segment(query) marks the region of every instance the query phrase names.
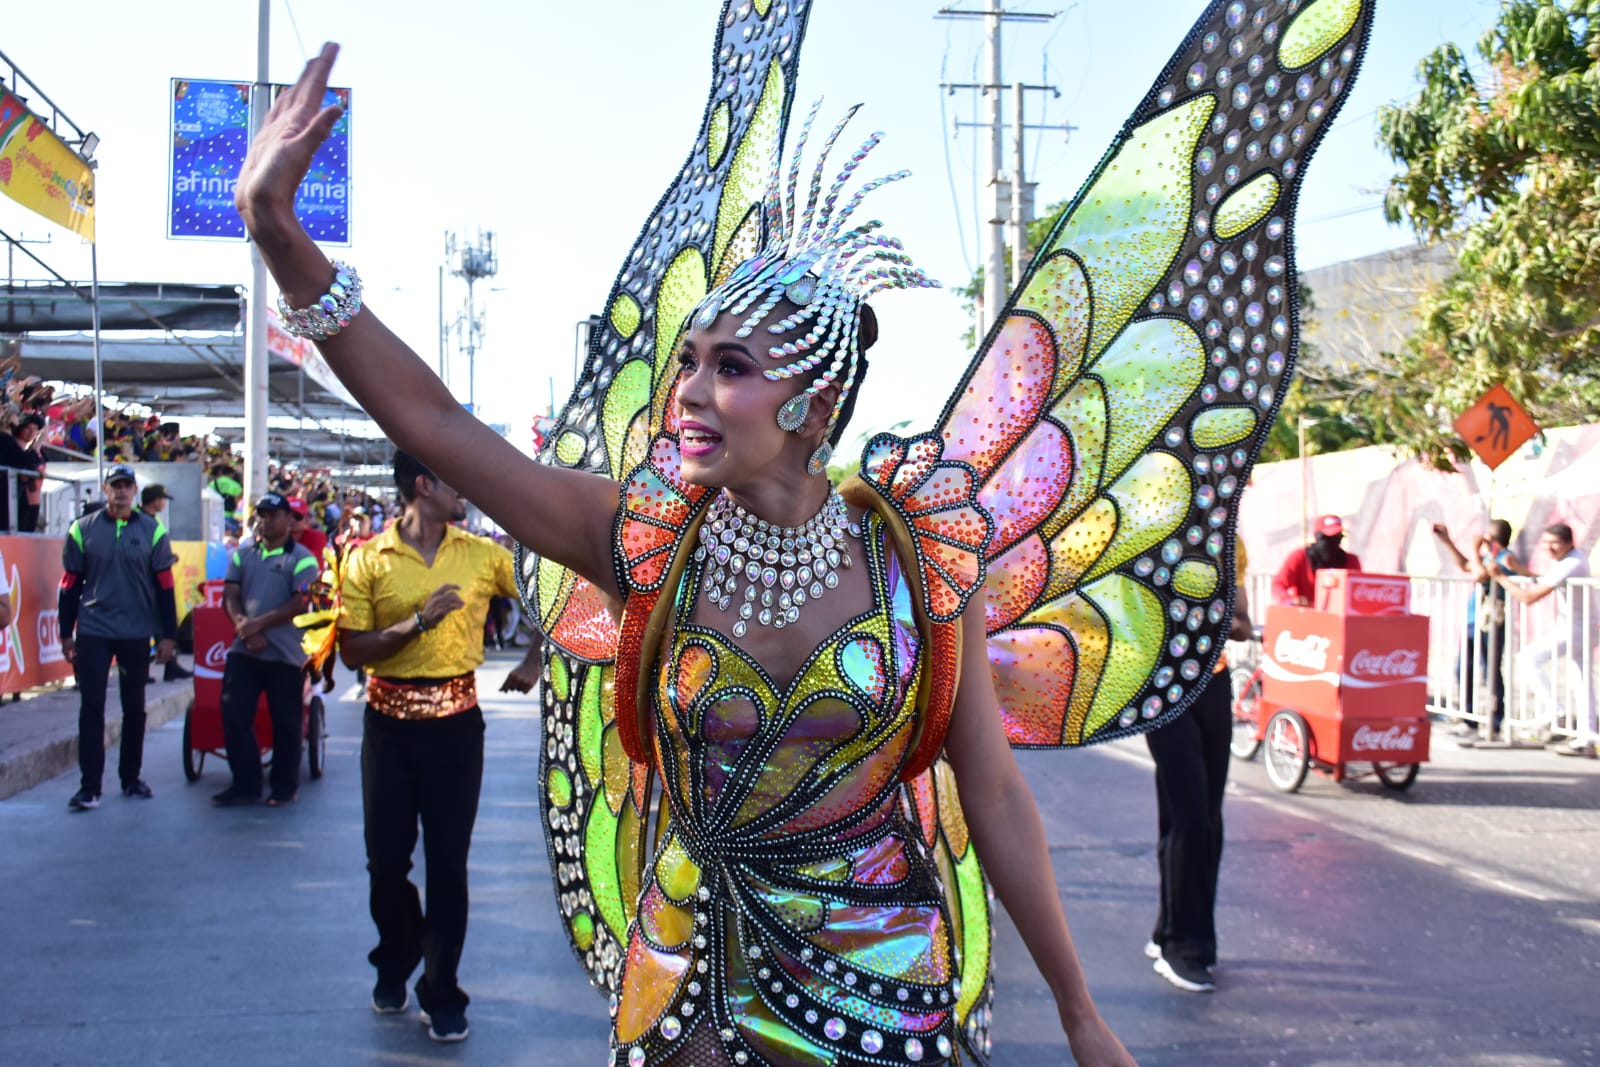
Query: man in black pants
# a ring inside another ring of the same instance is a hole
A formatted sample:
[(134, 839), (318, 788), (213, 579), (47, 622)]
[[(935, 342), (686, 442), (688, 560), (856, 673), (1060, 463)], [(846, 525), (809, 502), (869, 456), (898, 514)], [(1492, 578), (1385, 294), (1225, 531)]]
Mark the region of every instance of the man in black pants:
[[(1175, 987), (1192, 992), (1214, 992), (1212, 969), (1216, 963), (1215, 902), (1224, 835), (1222, 809), (1230, 756), (1229, 745), (1232, 732), (1232, 695), (1225, 654), (1191, 706), (1173, 721), (1145, 736), (1155, 763), (1158, 807), (1160, 897), (1157, 922), (1145, 950), (1157, 973)], [(1242, 542), (1237, 547), (1237, 583), (1230, 639), (1245, 640), (1253, 635), (1244, 583), (1244, 552)]]
[(232, 783), (212, 800), (223, 807), (259, 803), (262, 784), (260, 753), (254, 728), (259, 697), (265, 691), (274, 733), (269, 807), (293, 803), (297, 789), (302, 733), (302, 665), (305, 659), (294, 617), (305, 609), (307, 591), (319, 572), (311, 553), (292, 538), (289, 504), (280, 494), (268, 492), (256, 503), (252, 516), (256, 537), (232, 552), (224, 585), (224, 606), (236, 629), (236, 639), (228, 653), (222, 688), (222, 716)]
[[(475, 670), (482, 663), (485, 620), (491, 596), (516, 596), (512, 558), (504, 547), (450, 525), (465, 518), (466, 501), (408, 454), (395, 452), (394, 469), (398, 493), (407, 506), (404, 518), (352, 551), (345, 568), (339, 638), (344, 663), (368, 674), (362, 750), (362, 779), (371, 912), (380, 940), (368, 958), (378, 972), (371, 1005), (378, 1014), (399, 1014), (408, 1007), (407, 980), (420, 961), (424, 972), (414, 988), (432, 1040), (451, 1043), (466, 1038), (468, 996), (458, 985), (457, 972), (466, 934), (468, 905), (467, 862), (482, 776), (484, 720), (477, 701)], [(426, 915), (409, 876), (420, 823), (426, 860)], [(532, 649), (502, 688), (527, 692), (538, 678), (536, 652)]]
[(100, 804), (104, 764), (105, 703), (111, 664), (117, 662), (123, 718), (119, 769), (122, 791), (128, 797), (149, 798), (153, 793), (140, 776), (145, 724), (145, 694), (150, 634), (160, 634), (155, 661), (164, 664), (174, 656), (177, 623), (172, 567), (175, 561), (165, 530), (156, 520), (133, 508), (136, 486), (133, 468), (121, 463), (110, 467), (105, 485), (106, 507), (72, 522), (63, 550), (64, 571), (58, 598), (62, 654), (73, 664), (80, 695), (79, 739), (80, 789), (69, 801), (71, 811), (90, 811)]

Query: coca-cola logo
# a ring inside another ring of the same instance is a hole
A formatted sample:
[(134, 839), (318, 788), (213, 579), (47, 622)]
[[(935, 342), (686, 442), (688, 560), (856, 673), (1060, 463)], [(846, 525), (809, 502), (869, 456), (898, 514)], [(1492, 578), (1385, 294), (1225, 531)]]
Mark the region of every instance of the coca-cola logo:
[(1399, 582), (1385, 582), (1357, 581), (1352, 583), (1350, 594), (1353, 603), (1380, 606), (1399, 607), (1407, 603), (1408, 584)]
[(64, 655), (61, 647), (59, 617), (58, 610), (40, 611), (36, 629), (41, 664), (49, 664), (64, 661)]
[(1399, 725), (1392, 725), (1385, 729), (1377, 729), (1363, 724), (1354, 733), (1351, 740), (1352, 752), (1399, 752), (1410, 753), (1414, 750), (1418, 735), (1418, 728), (1415, 724), (1404, 728)]
[(1350, 672), (1355, 675), (1378, 678), (1410, 678), (1420, 673), (1423, 651), (1418, 649), (1397, 649), (1381, 654), (1364, 648), (1354, 653), (1349, 664)]
[(1274, 643), (1273, 655), (1280, 663), (1295, 665), (1318, 671), (1326, 670), (1330, 638), (1313, 634), (1297, 639), (1289, 630), (1281, 630)]
[(205, 651), (202, 661), (204, 666), (219, 671), (225, 668), (227, 656), (227, 645), (220, 641), (212, 644)]

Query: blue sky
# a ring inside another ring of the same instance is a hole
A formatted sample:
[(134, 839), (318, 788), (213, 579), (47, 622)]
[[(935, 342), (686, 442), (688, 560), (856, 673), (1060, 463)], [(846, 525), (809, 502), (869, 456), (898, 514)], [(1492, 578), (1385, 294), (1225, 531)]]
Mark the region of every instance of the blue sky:
[[(337, 252), (361, 268), (371, 304), (431, 362), (438, 349), (438, 272), (445, 231), (495, 230), (502, 269), (479, 301), (487, 310), (487, 336), (478, 361), (478, 396), (487, 418), (520, 428), (571, 389), (574, 322), (600, 309), (622, 256), (695, 136), (705, 97), (717, 0), (615, 0), (602, 4), (480, 0), (342, 0), (337, 4), (273, 1), (272, 80), (289, 81), (325, 37), (345, 46), (334, 81), (353, 88), (353, 247)], [(79, 124), (101, 135), (97, 192), (101, 277), (106, 280), (248, 283), (248, 254), (242, 246), (165, 239), (169, 78), (251, 79), (255, 68), (255, 1), (79, 0), (68, 25), (59, 7), (32, 4), (7, 13), (0, 49)], [(820, 94), (829, 115), (864, 100), (852, 132), (887, 131), (867, 170), (913, 169), (916, 177), (873, 195), (872, 210), (931, 274), (956, 287), (981, 255), (973, 231), (975, 139), (971, 131), (952, 139), (948, 123), (976, 118), (971, 95), (946, 96), (939, 81), (972, 81), (983, 50), (980, 21), (935, 19), (940, 6), (979, 8), (978, 0), (815, 0), (797, 97), (802, 108)], [(1202, 0), (1014, 0), (1015, 10), (1065, 11), (1053, 24), (1008, 26), (1005, 79), (1056, 83), (1063, 95), (1029, 119), (1079, 127), (1070, 137), (1041, 133), (1027, 146), (1042, 205), (1071, 196), (1203, 6)], [(1301, 197), (1300, 264), (1309, 268), (1406, 243), (1410, 233), (1384, 224), (1377, 203), (1393, 167), (1372, 144), (1378, 107), (1414, 96), (1419, 59), (1443, 40), (1473, 44), (1499, 8), (1495, 0), (1380, 0), (1374, 39), (1359, 81), (1313, 164)], [(967, 357), (958, 338), (967, 324), (954, 296), (919, 291), (878, 300), (884, 335), (856, 419), (860, 430), (905, 419), (929, 424)], [(64, 275), (88, 278), (88, 254), (73, 236), (58, 230), (40, 253)], [(53, 227), (0, 197), (0, 228), (42, 239)], [(445, 294), (446, 317), (454, 317), (465, 295), (452, 279)], [(464, 358), (452, 380), (465, 397)]]

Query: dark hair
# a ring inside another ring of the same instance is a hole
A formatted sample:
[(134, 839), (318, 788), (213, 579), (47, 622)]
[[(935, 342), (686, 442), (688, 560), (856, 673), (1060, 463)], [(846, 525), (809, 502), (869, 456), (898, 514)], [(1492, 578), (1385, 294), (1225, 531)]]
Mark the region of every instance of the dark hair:
[(855, 381), (841, 408), (840, 415), (829, 437), (829, 444), (836, 447), (853, 415), (857, 400), (869, 369), (867, 351), (877, 340), (879, 335), (878, 324), (875, 313), (867, 303), (861, 303), (858, 315), (858, 354), (855, 371)]
[(30, 425), (42, 430), (46, 424), (45, 418), (36, 412), (29, 412), (22, 418), (18, 424), (19, 429)]
[(1489, 522), (1489, 530), (1493, 539), (1505, 546), (1511, 545), (1513, 531), (1510, 523), (1505, 520), (1497, 519)]
[(1306, 548), (1306, 556), (1312, 567), (1313, 572), (1323, 569), (1343, 569), (1347, 563), (1347, 554), (1341, 544), (1339, 535), (1326, 535), (1319, 533), (1315, 535), (1313, 543)]
[(1556, 523), (1548, 526), (1544, 529), (1545, 534), (1552, 535), (1569, 544), (1573, 544), (1575, 539), (1571, 526), (1565, 523)]
[(438, 479), (429, 468), (413, 457), (396, 448), (393, 459), (394, 478), (398, 492), (402, 500), (408, 503), (415, 499), (416, 478), (421, 477), (425, 478), (431, 483), (436, 483)]

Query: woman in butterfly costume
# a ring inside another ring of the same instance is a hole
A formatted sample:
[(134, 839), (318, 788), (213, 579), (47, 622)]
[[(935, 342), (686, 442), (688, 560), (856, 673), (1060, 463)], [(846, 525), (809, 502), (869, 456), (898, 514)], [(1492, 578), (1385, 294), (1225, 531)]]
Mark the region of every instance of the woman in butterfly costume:
[(876, 333), (868, 296), (933, 284), (856, 208), (888, 176), (846, 193), (876, 134), (828, 181), (826, 163), (841, 121), (808, 175), (799, 157), (779, 165), (810, 0), (728, 0), (719, 19), (710, 99), (691, 153), (627, 256), (591, 342), (586, 372), (536, 464), (466, 414), (427, 368), (362, 305), (359, 277), (324, 258), (294, 219), (293, 192), (338, 113), (320, 106), (336, 49), (327, 48), (275, 107), (241, 174), (237, 202), (281, 289), (285, 323), (320, 343), (330, 365), (386, 432), (520, 539), (528, 605), (547, 635), (541, 795), (559, 907), (577, 955), (613, 1003), (612, 1062), (640, 1065), (986, 1063), (992, 1002), (987, 884), (1009, 911), (1054, 994), (1073, 1053), (1082, 1064), (1132, 1062), (1093, 1006), (1071, 943), (1036, 808), (1007, 747), (1073, 747), (1152, 728), (1183, 708), (1208, 676), (1230, 615), (1231, 532), (1241, 489), (1288, 381), (1297, 332), (1291, 225), (1305, 163), (1350, 86), (1370, 28), (1372, 0), (1219, 0), (1209, 4), (1018, 284), (930, 433), (872, 438), (857, 474), (835, 488), (824, 475)]

